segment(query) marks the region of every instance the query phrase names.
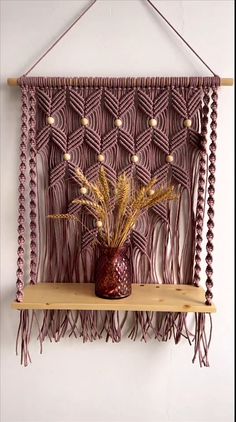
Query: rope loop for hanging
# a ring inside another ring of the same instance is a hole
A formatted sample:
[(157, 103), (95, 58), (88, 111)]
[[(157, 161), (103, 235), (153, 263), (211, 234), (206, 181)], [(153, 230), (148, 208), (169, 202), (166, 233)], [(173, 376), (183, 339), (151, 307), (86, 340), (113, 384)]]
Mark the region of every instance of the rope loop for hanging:
[[(77, 23), (92, 7), (97, 1), (98, 0), (92, 0), (92, 1), (89, 5), (75, 20), (56, 40), (39, 58), (24, 74), (23, 76), (25, 77), (36, 67), (38, 63), (42, 61), (43, 59), (64, 37)], [(157, 8), (152, 2), (151, 0), (146, 0), (146, 1), (159, 15), (164, 21), (176, 34), (185, 44), (194, 54), (205, 66), (213, 75), (215, 78), (217, 75), (209, 66), (190, 45), (183, 37), (175, 28), (165, 17)]]

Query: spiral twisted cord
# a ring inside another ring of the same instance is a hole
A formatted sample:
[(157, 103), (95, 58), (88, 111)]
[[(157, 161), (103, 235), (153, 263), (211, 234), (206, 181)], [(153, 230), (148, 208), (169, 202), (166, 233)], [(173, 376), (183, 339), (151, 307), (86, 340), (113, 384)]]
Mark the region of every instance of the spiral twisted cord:
[(194, 286), (199, 287), (200, 283), (201, 261), (201, 257), (203, 236), (204, 212), (205, 197), (206, 175), (206, 147), (207, 139), (206, 141), (207, 132), (208, 118), (210, 97), (209, 94), (209, 89), (207, 86), (204, 90), (203, 103), (202, 116), (201, 123), (202, 121), (201, 136), (201, 144), (199, 166), (198, 192), (197, 202), (196, 217), (196, 236), (195, 257), (195, 261), (193, 281)]
[(25, 246), (25, 194), (26, 172), (27, 149), (28, 129), (28, 105), (27, 88), (22, 87), (22, 111), (21, 122), (22, 120), (21, 129), (20, 156), (19, 175), (19, 187), (18, 189), (19, 193), (18, 202), (19, 200), (18, 215), (18, 246), (17, 253), (18, 257), (17, 262), (16, 301), (21, 303), (23, 299), (24, 277), (24, 268)]
[(29, 197), (30, 195), (30, 283), (35, 284), (37, 280), (37, 217), (37, 213), (36, 211), (37, 207), (36, 203), (37, 197), (37, 183), (36, 160), (36, 109), (35, 88), (31, 88), (29, 92), (29, 154), (30, 158), (29, 162), (30, 188)]
[(216, 158), (216, 145), (217, 135), (216, 131), (217, 127), (217, 103), (218, 97), (217, 92), (217, 88), (213, 86), (212, 91), (211, 100), (212, 98), (211, 109), (212, 111), (210, 115), (211, 121), (210, 125), (211, 131), (210, 136), (211, 142), (209, 148), (210, 152), (209, 157), (209, 166), (208, 189), (208, 197), (207, 201), (208, 207), (208, 212), (207, 210), (208, 218), (207, 225), (208, 229), (207, 233), (207, 237), (206, 252), (207, 250), (206, 261), (207, 265), (206, 270), (207, 279), (206, 280), (206, 291), (205, 295), (206, 301), (206, 305), (211, 305), (213, 296), (212, 290), (213, 286), (213, 255), (212, 257), (213, 249), (213, 241), (214, 235), (213, 231), (214, 227), (214, 205), (215, 183), (215, 172), (216, 168), (215, 164)]

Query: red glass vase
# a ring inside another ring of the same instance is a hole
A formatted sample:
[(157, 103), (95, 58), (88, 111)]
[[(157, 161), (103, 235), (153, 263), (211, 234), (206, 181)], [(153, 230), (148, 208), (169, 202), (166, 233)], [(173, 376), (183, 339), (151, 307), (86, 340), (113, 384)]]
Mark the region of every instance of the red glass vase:
[(128, 253), (129, 245), (125, 244), (124, 246), (117, 248), (110, 247), (99, 245), (99, 257), (97, 260), (95, 270), (95, 294), (101, 298), (114, 299), (118, 299), (128, 297), (131, 293), (131, 265), (130, 260)]

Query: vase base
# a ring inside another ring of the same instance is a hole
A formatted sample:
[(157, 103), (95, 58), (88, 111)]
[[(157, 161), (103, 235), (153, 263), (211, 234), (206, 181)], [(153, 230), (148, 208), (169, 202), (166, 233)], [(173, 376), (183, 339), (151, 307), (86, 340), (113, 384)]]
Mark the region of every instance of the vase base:
[(113, 297), (111, 296), (100, 294), (96, 292), (95, 291), (95, 295), (100, 298), (102, 299), (113, 300), (123, 299), (130, 296), (131, 294), (130, 292), (129, 294), (122, 296), (113, 296)]

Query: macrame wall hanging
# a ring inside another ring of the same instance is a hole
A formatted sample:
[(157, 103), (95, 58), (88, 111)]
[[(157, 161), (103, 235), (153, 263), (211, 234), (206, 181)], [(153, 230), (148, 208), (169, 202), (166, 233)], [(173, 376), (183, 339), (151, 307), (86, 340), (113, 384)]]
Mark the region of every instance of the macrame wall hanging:
[[(121, 340), (122, 333), (134, 340), (139, 338), (145, 341), (151, 336), (164, 342), (173, 337), (176, 344), (183, 337), (194, 344), (193, 362), (198, 357), (200, 364), (208, 366), (208, 350), (212, 332), (211, 313), (216, 310), (212, 302), (213, 272), (212, 262), (213, 244), (217, 109), (218, 85), (229, 84), (233, 81), (221, 79), (213, 73), (214, 77), (92, 78), (28, 77), (30, 71), (83, 15), (96, 2), (93, 2), (24, 76), (16, 80), (10, 79), (8, 84), (21, 86), (22, 96), (22, 120), (20, 152), (17, 283), (16, 300), (12, 306), (21, 311), (17, 342), (21, 350), (21, 362), (26, 366), (30, 360), (28, 347), (33, 327), (37, 329), (41, 349), (45, 338), (57, 341), (65, 335), (81, 337), (84, 342), (102, 338), (117, 342)], [(81, 196), (81, 187), (76, 176), (76, 170), (80, 168), (91, 182), (97, 178), (101, 162), (105, 168), (110, 182), (114, 184), (119, 174), (125, 172), (141, 186), (147, 184), (154, 175), (160, 184), (173, 183), (179, 196), (178, 201), (157, 205), (141, 218), (132, 233), (133, 293), (129, 299), (111, 301), (95, 298), (93, 286), (96, 247), (93, 242), (97, 231), (93, 219), (84, 208), (71, 203), (73, 199)], [(62, 213), (79, 214), (83, 224), (72, 221), (49, 221), (46, 215)], [(206, 253), (203, 245), (204, 214), (206, 210)], [(200, 272), (205, 273), (206, 291), (200, 286)], [(151, 2), (147, 0), (160, 16), (174, 29)], [(30, 247), (30, 260), (25, 257)], [(186, 44), (193, 51), (180, 34), (175, 31)], [(191, 312), (195, 315), (194, 324)]]

